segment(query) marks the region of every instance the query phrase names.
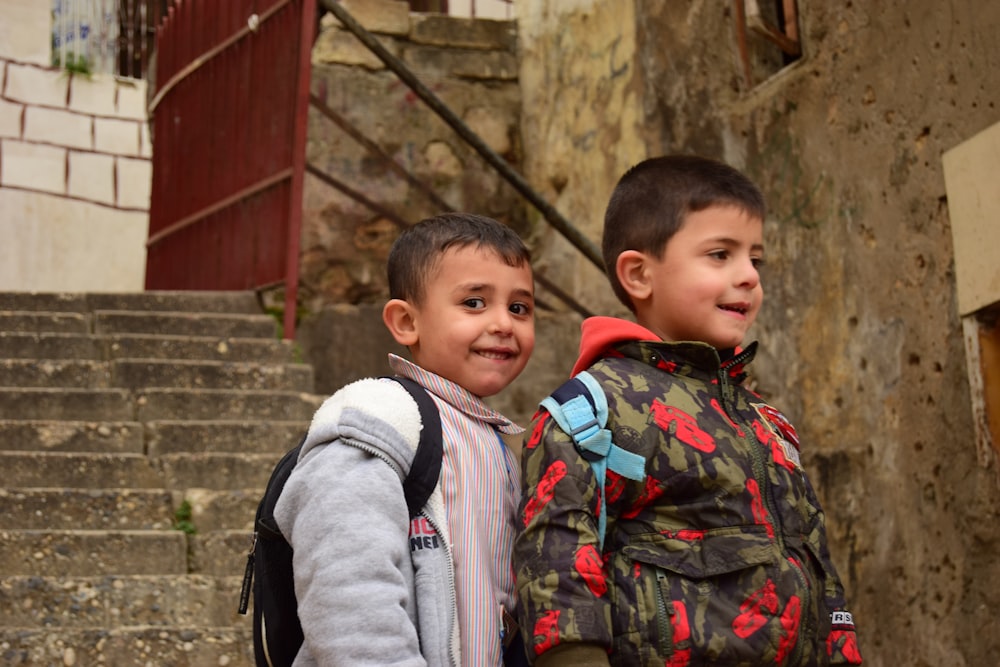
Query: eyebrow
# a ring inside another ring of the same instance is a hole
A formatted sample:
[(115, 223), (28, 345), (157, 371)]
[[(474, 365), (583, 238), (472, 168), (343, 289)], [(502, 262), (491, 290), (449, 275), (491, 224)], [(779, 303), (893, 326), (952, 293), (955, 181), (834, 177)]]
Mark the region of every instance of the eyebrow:
[[(719, 237), (715, 238), (712, 238), (705, 240), (708, 245), (717, 243), (725, 245), (730, 247), (742, 245), (742, 242), (739, 241), (730, 237)], [(762, 243), (755, 243), (750, 246), (750, 251), (758, 251), (763, 253), (766, 249)]]
[[(455, 292), (493, 292), (497, 289), (495, 285), (488, 283), (470, 283), (466, 284), (458, 284), (454, 289)], [(519, 288), (514, 290), (515, 295), (528, 297), (533, 299), (534, 295), (533, 291), (527, 289)]]

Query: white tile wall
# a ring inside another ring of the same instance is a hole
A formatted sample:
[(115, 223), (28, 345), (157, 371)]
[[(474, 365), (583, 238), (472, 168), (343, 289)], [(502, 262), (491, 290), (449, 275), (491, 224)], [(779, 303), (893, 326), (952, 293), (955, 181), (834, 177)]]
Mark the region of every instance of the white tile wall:
[(68, 181), (68, 192), (70, 196), (77, 197), (108, 205), (115, 205), (115, 160), (114, 156), (102, 154), (70, 151), (68, 163), (69, 176)]
[(32, 106), (26, 108), (24, 136), (25, 140), (90, 150), (93, 146), (93, 116), (63, 110)]
[(5, 139), (0, 144), (0, 186), (5, 187), (11, 186), (53, 193), (64, 194), (66, 190), (66, 149), (58, 147), (29, 143), (17, 140)]
[(11, 102), (0, 99), (0, 137), (17, 138), (21, 138), (21, 130), (24, 105)]
[(67, 102), (69, 83), (69, 76), (66, 72), (58, 70), (51, 70), (12, 62), (7, 65), (8, 73), (4, 94), (7, 99), (33, 105), (39, 105), (60, 108), (65, 108)]
[(148, 210), (150, 205), (151, 189), (152, 163), (148, 160), (120, 157), (116, 159), (117, 177), (117, 205), (121, 208)]
[(94, 119), (94, 148), (98, 151), (119, 155), (136, 156), (140, 155), (140, 123), (133, 121), (98, 117)]

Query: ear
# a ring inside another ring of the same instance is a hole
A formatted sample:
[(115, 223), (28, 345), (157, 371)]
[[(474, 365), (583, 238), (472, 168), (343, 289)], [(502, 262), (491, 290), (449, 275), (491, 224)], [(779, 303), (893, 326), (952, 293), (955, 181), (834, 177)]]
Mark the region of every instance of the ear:
[(399, 344), (408, 347), (416, 344), (419, 339), (414, 309), (410, 303), (401, 299), (390, 299), (384, 307), (382, 315), (384, 323), (393, 337)]
[(626, 250), (619, 254), (616, 264), (616, 274), (619, 282), (632, 299), (633, 303), (637, 303), (648, 298), (651, 293), (651, 285), (648, 267), (648, 258), (646, 254), (635, 250)]

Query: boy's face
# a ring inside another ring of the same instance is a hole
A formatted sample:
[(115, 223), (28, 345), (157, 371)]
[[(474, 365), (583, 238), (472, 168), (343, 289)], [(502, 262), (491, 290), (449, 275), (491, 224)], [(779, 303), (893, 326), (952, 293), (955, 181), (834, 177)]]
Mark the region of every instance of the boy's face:
[(456, 383), (478, 396), (485, 397), (498, 393), (519, 375), (527, 363), (534, 347), (534, 308), (532, 271), (528, 263), (518, 267), (510, 266), (494, 251), (473, 246), (448, 249), (439, 260), (428, 279), (422, 304), (411, 308), (418, 341), (409, 347), (415, 363)]
[(714, 206), (688, 215), (678, 232), (671, 237), (661, 258), (648, 257), (649, 295), (637, 305), (637, 321), (668, 341), (701, 341), (720, 349), (734, 348), (742, 343), (762, 304), (763, 293), (758, 270), (763, 261), (763, 222), (732, 206)]

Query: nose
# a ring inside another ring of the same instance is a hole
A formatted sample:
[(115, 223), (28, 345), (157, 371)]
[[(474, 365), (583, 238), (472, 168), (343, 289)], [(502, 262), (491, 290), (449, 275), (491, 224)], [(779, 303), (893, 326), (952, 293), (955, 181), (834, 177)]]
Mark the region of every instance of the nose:
[(760, 282), (759, 268), (755, 265), (755, 260), (747, 256), (743, 261), (739, 263), (739, 268), (737, 276), (737, 284), (742, 287), (752, 289), (758, 286)]
[(513, 319), (511, 313), (505, 308), (496, 308), (490, 320), (489, 333), (497, 335), (511, 335), (513, 328)]

